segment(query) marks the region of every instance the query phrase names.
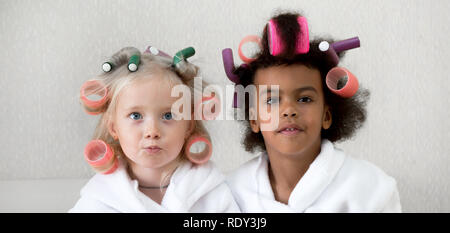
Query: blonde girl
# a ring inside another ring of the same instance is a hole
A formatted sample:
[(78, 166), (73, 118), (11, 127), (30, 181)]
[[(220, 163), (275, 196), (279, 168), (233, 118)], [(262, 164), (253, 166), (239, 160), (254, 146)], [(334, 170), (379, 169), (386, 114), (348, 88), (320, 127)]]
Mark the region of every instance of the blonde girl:
[[(212, 153), (212, 149), (208, 134), (201, 121), (180, 116), (172, 107), (181, 98), (190, 98), (191, 110), (187, 115), (193, 116), (194, 101), (194, 92), (194, 84), (199, 68), (185, 60), (196, 53), (192, 47), (180, 51), (173, 58), (153, 47), (149, 47), (142, 55), (137, 48), (126, 47), (114, 54), (103, 66), (104, 73), (84, 84), (81, 90), (81, 97), (84, 109), (90, 115), (102, 114), (92, 139), (85, 149), (85, 158), (97, 173), (81, 190), (81, 198), (69, 212), (237, 212), (238, 208), (220, 171), (208, 160)], [(189, 88), (191, 96), (172, 97), (172, 89), (180, 85)], [(203, 142), (203, 150), (199, 153), (193, 152), (195, 142)], [(92, 100), (93, 95), (101, 96)], [(189, 109), (183, 106), (183, 110)]]

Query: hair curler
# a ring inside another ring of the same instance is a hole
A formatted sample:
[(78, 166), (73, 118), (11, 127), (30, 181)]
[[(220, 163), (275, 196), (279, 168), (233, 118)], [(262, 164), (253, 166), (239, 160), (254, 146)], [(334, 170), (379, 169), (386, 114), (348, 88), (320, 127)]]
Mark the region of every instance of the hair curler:
[(105, 73), (110, 72), (113, 68), (114, 70), (115, 65), (111, 59), (103, 63), (102, 68), (102, 69)]
[(134, 53), (130, 58), (128, 62), (128, 66), (127, 66), (129, 71), (132, 72), (133, 72), (137, 71), (138, 67), (138, 66), (140, 63), (140, 54), (138, 53)]
[(337, 54), (344, 51), (360, 47), (360, 41), (358, 37), (354, 37), (352, 38), (336, 42), (331, 44), (331, 45), (326, 41), (322, 41), (319, 45), (319, 49), (323, 52), (325, 52), (334, 66), (337, 66), (339, 62), (339, 58)]
[[(272, 19), (268, 22), (267, 29), (268, 37), (269, 51), (271, 55), (276, 56), (282, 53), (284, 49), (284, 45), (281, 36), (280, 38), (278, 27), (274, 19)], [(296, 54), (303, 54), (308, 53), (309, 49), (309, 33), (307, 19), (302, 16), (297, 17), (297, 22), (300, 28), (300, 32), (297, 36), (296, 45)]]
[(210, 140), (206, 137), (199, 135), (195, 134), (190, 137), (189, 138), (186, 145), (185, 152), (186, 157), (193, 163), (196, 164), (203, 164), (207, 162), (210, 158), (212, 154), (212, 145)]
[(258, 44), (259, 47), (262, 48), (261, 39), (259, 36), (253, 35), (249, 35), (245, 37), (241, 40), (241, 41), (238, 48), (238, 52), (239, 56), (243, 62), (248, 63), (249, 63), (255, 60), (254, 58), (249, 58), (244, 55), (242, 51), (242, 46), (247, 43), (249, 42), (253, 42), (257, 44)]
[(229, 80), (237, 84), (240, 82), (239, 78), (240, 77), (234, 74), (233, 75), (234, 66), (234, 62), (232, 50), (231, 48), (227, 48), (222, 50), (222, 56), (225, 72)]
[[(329, 71), (326, 77), (326, 84), (329, 89), (334, 93), (344, 98), (349, 98), (351, 97), (357, 92), (359, 85), (357, 78), (349, 71), (347, 69), (340, 67), (335, 67)], [(339, 82), (343, 82), (342, 84)]]
[(114, 154), (114, 153), (110, 146), (101, 140), (93, 140), (88, 143), (85, 148), (84, 153), (86, 161), (93, 167), (95, 171), (104, 174), (110, 174), (114, 172), (118, 167), (118, 160)]
[[(80, 90), (80, 97), (86, 107), (90, 109), (95, 110), (101, 107), (107, 102), (108, 90), (100, 81), (95, 80), (91, 80), (86, 82), (82, 85), (82, 86)], [(96, 100), (89, 99), (88, 96), (93, 96), (97, 95), (100, 96), (100, 99)], [(89, 112), (87, 113), (95, 115), (101, 112)]]
[(171, 56), (164, 52), (152, 46), (148, 46), (146, 50), (145, 49), (144, 53), (151, 53), (153, 55), (158, 56), (162, 56), (166, 57), (171, 58)]
[(173, 58), (173, 66), (177, 66), (177, 64), (185, 60), (190, 57), (192, 57), (195, 53), (195, 49), (192, 47), (188, 47), (186, 48), (181, 50), (177, 52)]

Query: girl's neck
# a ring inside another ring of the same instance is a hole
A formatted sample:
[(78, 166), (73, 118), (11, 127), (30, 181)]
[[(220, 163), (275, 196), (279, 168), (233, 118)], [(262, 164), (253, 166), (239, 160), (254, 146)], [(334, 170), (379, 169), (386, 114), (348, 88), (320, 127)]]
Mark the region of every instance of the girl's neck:
[(267, 151), (269, 159), (268, 174), (272, 189), (276, 200), (285, 204), (287, 204), (291, 193), (297, 184), (306, 172), (311, 164), (319, 154), (321, 149), (321, 141), (320, 138), (317, 142), (297, 155), (287, 155), (283, 154), (278, 151), (267, 148)]
[(131, 161), (128, 162), (128, 173), (131, 179), (137, 181), (139, 185), (139, 190), (154, 201), (161, 205), (161, 203), (164, 195), (168, 185), (169, 185), (171, 176), (179, 163), (176, 158), (175, 160), (163, 167), (159, 168), (146, 168), (134, 163)]

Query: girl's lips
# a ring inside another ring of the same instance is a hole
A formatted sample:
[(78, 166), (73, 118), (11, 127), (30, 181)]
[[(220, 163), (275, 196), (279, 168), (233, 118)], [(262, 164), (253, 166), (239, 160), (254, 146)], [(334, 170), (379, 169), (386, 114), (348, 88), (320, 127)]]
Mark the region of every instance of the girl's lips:
[(277, 132), (287, 136), (293, 136), (298, 134), (304, 130), (296, 124), (293, 123), (289, 124), (283, 124)]
[(295, 135), (301, 132), (301, 130), (294, 128), (287, 128), (289, 129), (285, 129), (279, 132), (280, 133), (284, 135), (290, 136)]
[(151, 154), (155, 154), (161, 151), (162, 149), (156, 146), (150, 146), (152, 147), (148, 147), (144, 148), (144, 150)]

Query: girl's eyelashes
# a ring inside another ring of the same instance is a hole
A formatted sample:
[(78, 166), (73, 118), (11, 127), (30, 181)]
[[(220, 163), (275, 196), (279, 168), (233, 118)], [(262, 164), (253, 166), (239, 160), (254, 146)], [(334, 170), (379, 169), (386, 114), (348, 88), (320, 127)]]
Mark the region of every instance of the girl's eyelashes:
[(163, 114), (163, 119), (166, 120), (172, 120), (173, 118), (173, 114), (171, 112), (167, 112)]
[[(275, 104), (279, 104), (280, 100), (280, 98), (278, 97), (268, 97), (266, 101), (266, 104), (270, 105)], [(313, 101), (313, 99), (312, 98), (308, 96), (304, 96), (304, 97), (299, 98), (298, 97), (297, 102), (304, 103), (308, 103)]]
[(279, 98), (277, 97), (268, 97), (266, 101), (266, 104), (271, 105), (271, 104), (275, 104), (279, 103)]
[(307, 96), (305, 96), (300, 98), (296, 101), (304, 103), (312, 102), (312, 99), (309, 97)]
[(142, 119), (142, 115), (140, 113), (134, 112), (130, 114), (129, 113), (129, 118), (131, 118), (133, 120), (138, 120)]
[[(137, 112), (134, 112), (130, 114), (127, 116), (131, 119), (136, 121), (139, 120), (143, 119), (143, 118), (142, 114), (141, 114)], [(163, 120), (172, 120), (174, 116), (173, 113), (169, 112), (167, 112), (163, 114), (162, 117)]]

